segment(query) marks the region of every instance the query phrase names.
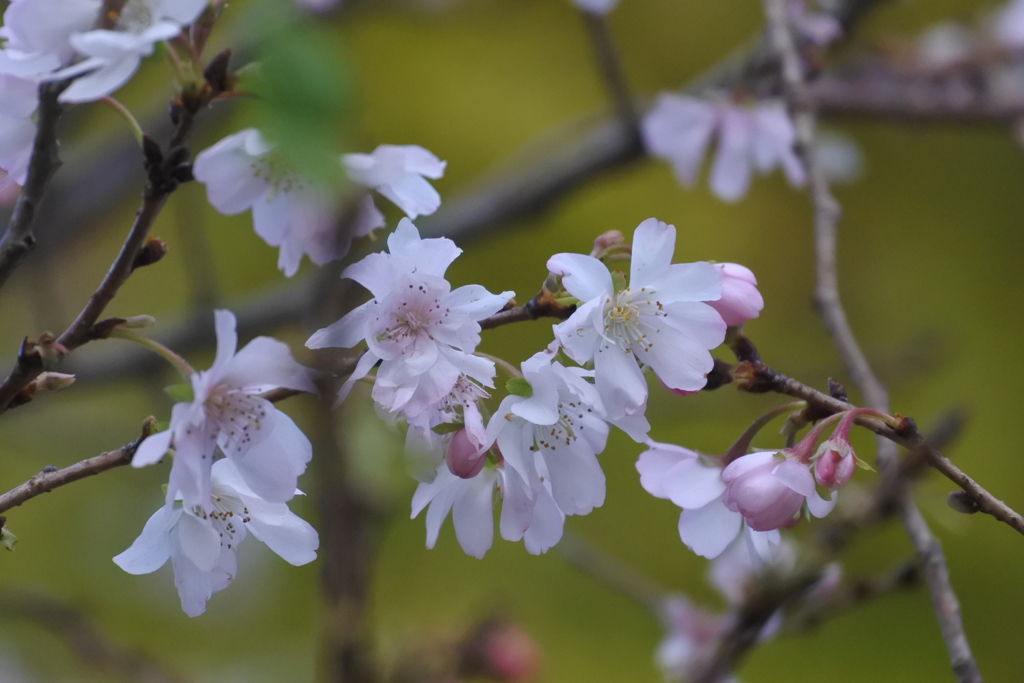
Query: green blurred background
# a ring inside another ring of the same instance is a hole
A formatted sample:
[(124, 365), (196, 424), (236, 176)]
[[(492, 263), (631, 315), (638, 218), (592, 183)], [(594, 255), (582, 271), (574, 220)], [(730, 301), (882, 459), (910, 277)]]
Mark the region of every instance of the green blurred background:
[[(1003, 127), (833, 120), (826, 124), (849, 135), (863, 152), (865, 173), (859, 182), (836, 189), (844, 210), (840, 239), (840, 286), (853, 327), (892, 393), (893, 409), (924, 423), (952, 405), (970, 410), (968, 428), (950, 453), (962, 467), (1014, 508), (1024, 508), (1024, 468), (1016, 428), (1021, 425), (1021, 330), (1024, 156)], [(454, 0), (413, 3), (366, 2), (316, 24), (293, 25), (278, 38), (296, 42), (325, 40), (348, 84), (337, 136), (353, 152), (386, 143), (423, 145), (449, 162), (438, 189), (448, 199), (485, 174), (501, 175), (501, 164), (518, 167), (601, 120), (608, 108), (582, 24), (568, 0)], [(8, 525), (21, 539), (16, 552), (0, 555), (0, 591), (35, 590), (83, 609), (117, 642), (141, 649), (195, 681), (313, 681), (320, 617), (316, 564), (294, 569), (253, 541), (244, 545), (236, 584), (211, 600), (207, 614), (191, 620), (180, 612), (169, 566), (151, 576), (128, 576), (109, 560), (130, 544), (162, 497), (166, 466), (138, 471), (124, 468), (54, 492), (8, 513)], [(347, 424), (365, 483), (393, 506), (373, 572), (372, 627), (384, 659), (448, 632), (457, 636), (482, 614), (500, 613), (520, 622), (541, 645), (544, 681), (660, 681), (652, 654), (662, 632), (643, 608), (572, 569), (555, 551), (538, 558), (500, 539), (482, 562), (463, 555), (448, 522), (434, 551), (424, 549), (424, 521), (407, 519), (414, 482), (402, 472), (399, 435), (374, 419), (364, 397), (356, 397)], [(813, 281), (809, 204), (777, 174), (755, 181), (747, 198), (732, 206), (714, 199), (703, 184), (691, 192), (677, 187), (666, 164), (647, 161), (603, 176), (571, 193), (542, 216), (460, 243), (466, 252), (448, 272), (453, 284), (479, 283), (494, 291), (513, 289), (524, 302), (539, 288), (548, 254), (587, 250), (594, 236), (611, 228), (628, 232), (650, 215), (678, 226), (677, 259), (735, 261), (754, 269), (767, 305), (747, 330), (773, 367), (821, 388), (829, 376), (842, 378), (841, 365), (810, 304)], [(876, 601), (805, 635), (760, 646), (739, 672), (743, 681), (939, 681), (952, 679), (925, 589)], [(956, 516), (942, 502), (952, 485), (934, 475), (919, 488), (919, 503), (943, 543), (967, 632), (988, 681), (1020, 681), (1024, 655), (1017, 638), (1024, 623), (1024, 542), (992, 518)], [(154, 389), (165, 377), (147, 382), (81, 386), (4, 414), (0, 428), (0, 489), (8, 490), (49, 464), (60, 467), (128, 442), (148, 414), (166, 418), (171, 401)], [(172, 319), (190, 304), (188, 228), (200, 229), (209, 242), (219, 303), (229, 306), (281, 280), (275, 253), (252, 232), (250, 216), (220, 217), (206, 204), (202, 186), (180, 189), (153, 230), (171, 244), (167, 259), (134, 275), (108, 313)], [(609, 20), (632, 85), (644, 96), (678, 86), (716, 62), (761, 26), (760, 4), (754, 0), (625, 0)], [(638, 446), (616, 434), (601, 459), (608, 477), (608, 501), (588, 517), (568, 519), (567, 528), (665, 585), (714, 607), (721, 603), (703, 579), (707, 563), (682, 547), (676, 532), (677, 507), (642, 492), (634, 467)], [(21, 337), (64, 328), (103, 274), (130, 222), (136, 199), (111, 208), (102, 224), (75, 226), (47, 263), (30, 262), (0, 294), (0, 357), (6, 367)], [(712, 452), (722, 452), (751, 418), (782, 399), (724, 390), (682, 399), (651, 387), (652, 437)], [(99, 681), (50, 632), (0, 615), (0, 653), (39, 681)], [(908, 0), (881, 4), (844, 51), (856, 54), (945, 18), (970, 19), (992, 3)], [(843, 558), (850, 577), (883, 571), (912, 553), (897, 524), (861, 536)], [(94, 105), (63, 131), (66, 155), (130, 135), (111, 110)], [(550, 322), (538, 321), (487, 332), (482, 349), (518, 363), (550, 340)], [(141, 112), (160, 104), (170, 92), (164, 64), (150, 64), (118, 97)], [(214, 42), (221, 46), (248, 35), (262, 10), (239, 1), (228, 8)], [(249, 102), (230, 103), (232, 121), (201, 125), (194, 149), (203, 148), (254, 117)], [(275, 330), (303, 359), (303, 330)], [(283, 406), (303, 424), (309, 405), (300, 398)], [(293, 507), (316, 524), (311, 504), (299, 499)], [(210, 355), (192, 354), (199, 368)]]

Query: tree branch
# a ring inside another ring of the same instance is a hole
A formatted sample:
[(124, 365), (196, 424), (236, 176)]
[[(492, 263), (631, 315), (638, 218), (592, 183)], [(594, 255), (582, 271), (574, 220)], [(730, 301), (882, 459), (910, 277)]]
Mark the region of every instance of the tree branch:
[[(783, 81), (794, 121), (797, 147), (808, 173), (809, 192), (814, 210), (814, 235), (816, 258), (816, 282), (815, 299), (819, 313), (850, 375), (870, 408), (889, 413), (888, 393), (871, 369), (852, 332), (839, 298), (836, 269), (836, 233), (841, 211), (828, 186), (828, 180), (814, 153), (816, 115), (804, 77), (803, 65), (790, 28), (787, 0), (763, 0), (772, 44), (781, 59)], [(940, 544), (933, 536), (915, 504), (910, 489), (904, 486), (899, 499), (900, 516), (926, 576), (934, 608), (954, 673), (961, 683), (980, 683), (982, 679), (970, 649), (963, 627), (957, 598), (948, 575)], [(877, 459), (883, 478), (899, 479), (899, 468), (895, 445), (879, 437)]]
[(19, 195), (7, 228), (0, 242), (0, 288), (5, 283), (13, 271), (36, 245), (34, 230), (36, 215), (50, 180), (61, 164), (58, 152), (57, 133), (56, 128), (63, 109), (57, 98), (67, 86), (67, 82), (42, 83), (39, 87), (39, 104), (37, 112), (37, 128), (25, 183)]

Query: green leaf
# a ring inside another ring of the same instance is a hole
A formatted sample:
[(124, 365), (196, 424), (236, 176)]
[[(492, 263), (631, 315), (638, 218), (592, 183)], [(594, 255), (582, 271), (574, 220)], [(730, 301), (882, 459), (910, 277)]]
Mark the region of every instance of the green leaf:
[(189, 384), (178, 384), (176, 385), (168, 386), (163, 390), (176, 402), (189, 403), (194, 400), (194, 394), (192, 386)]
[(432, 428), (432, 431), (437, 434), (442, 435), (456, 432), (463, 428), (465, 424), (459, 423), (442, 423)]
[(4, 547), (9, 551), (14, 551), (14, 546), (19, 539), (5, 527), (0, 527), (0, 547)]
[(506, 383), (506, 389), (510, 394), (527, 398), (532, 397), (532, 386), (523, 378), (518, 377), (509, 379)]

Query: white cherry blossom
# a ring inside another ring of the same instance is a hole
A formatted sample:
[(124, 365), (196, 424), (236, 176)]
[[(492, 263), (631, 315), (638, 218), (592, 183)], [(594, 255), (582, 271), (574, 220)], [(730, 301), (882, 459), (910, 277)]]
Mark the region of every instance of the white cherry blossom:
[(805, 171), (793, 148), (796, 133), (783, 103), (772, 101), (760, 102), (750, 108), (723, 101), (713, 102), (689, 96), (663, 92), (642, 124), (643, 137), (648, 150), (652, 155), (667, 160), (671, 165), (679, 182), (686, 187), (693, 187), (712, 139), (717, 137), (717, 150), (709, 181), (712, 192), (721, 199), (732, 202), (738, 200), (747, 192), (753, 172), (767, 173), (780, 166), (792, 186), (802, 186), (806, 179)]
[(228, 136), (198, 155), (193, 166), (194, 177), (205, 185), (209, 202), (222, 214), (235, 215), (251, 209), (255, 231), (268, 245), (280, 248), (278, 266), (287, 277), (295, 275), (304, 254), (316, 265), (323, 265), (348, 253), (352, 238), (364, 236), (374, 229), (384, 225), (384, 219), (367, 195), (359, 205), (357, 218), (345, 235), (338, 235), (338, 211), (332, 202), (276, 159), (272, 147), (257, 130), (250, 128)]
[(83, 56), (83, 60), (47, 76), (47, 80), (61, 80), (73, 77), (78, 77), (58, 98), (63, 102), (73, 103), (97, 100), (112, 93), (127, 83), (138, 69), (143, 58), (152, 54), (156, 44), (180, 35), (183, 27), (195, 21), (208, 5), (207, 0), (128, 0), (118, 15), (113, 30), (99, 29), (73, 33), (68, 40), (76, 53)]
[(261, 498), (250, 489), (231, 460), (221, 459), (213, 465), (211, 475), (211, 496), (207, 509), (186, 507), (170, 502), (159, 509), (147, 522), (142, 532), (130, 548), (114, 558), (114, 562), (128, 573), (138, 575), (154, 572), (171, 559), (183, 612), (192, 617), (202, 614), (210, 597), (230, 585), (237, 572), (238, 547), (249, 532), (286, 561), (298, 567), (315, 559), (319, 542), (317, 532), (306, 522), (291, 512), (286, 503), (271, 503)]
[(416, 145), (384, 145), (379, 146), (370, 154), (347, 154), (342, 156), (342, 163), (352, 181), (377, 191), (396, 205), (413, 221), (420, 215), (429, 215), (435, 212), (441, 204), (440, 196), (425, 178), (436, 179), (443, 177), (446, 163), (424, 148)]
[(709, 351), (723, 342), (727, 324), (708, 303), (722, 296), (722, 270), (708, 263), (672, 264), (676, 228), (651, 218), (641, 223), (634, 234), (628, 286), (617, 289), (606, 266), (595, 257), (566, 253), (553, 255), (546, 265), (551, 272), (562, 276), (562, 286), (582, 303), (568, 320), (554, 326), (555, 336), (569, 357), (581, 364), (594, 361), (596, 385), (610, 420), (635, 414), (646, 402), (648, 390), (639, 362), (649, 367), (668, 388), (688, 391), (701, 389), (714, 363)]
[(496, 498), (503, 500), (498, 529), (502, 537), (510, 541), (524, 540), (529, 553), (538, 554), (548, 549), (560, 538), (564, 517), (546, 488), (533, 492), (519, 474), (502, 462), (496, 465), (488, 463), (472, 478), (462, 478), (449, 471), (447, 464), (441, 464), (432, 482), (419, 484), (412, 501), (412, 519), (426, 508), (427, 548), (433, 548), (436, 543), (441, 527), (450, 511), (457, 539), (464, 552), (480, 559), (492, 545), (494, 536), (493, 505)]
[(618, 6), (619, 0), (572, 0), (573, 4), (580, 9), (593, 14), (602, 15), (606, 15)]
[(89, 30), (97, 23), (102, 0), (12, 0), (4, 13), (3, 26), (0, 30), (0, 38), (5, 39), (4, 49), (0, 53), (0, 73), (7, 73), (27, 78), (38, 78), (69, 62), (76, 54), (69, 40), (73, 34)]
[(472, 355), (480, 341), (480, 321), (501, 310), (514, 293), (492, 294), (480, 285), (467, 285), (453, 290), (443, 276), (447, 268), (461, 252), (451, 240), (440, 238), (423, 240), (410, 220), (404, 218), (388, 240), (388, 252), (372, 254), (345, 269), (342, 276), (355, 280), (371, 292), (374, 297), (333, 324), (314, 333), (305, 345), (313, 349), (331, 347), (350, 348), (365, 340), (368, 348), (338, 395), (342, 400), (354, 384), (378, 364), (372, 396), (388, 412), (406, 411), (414, 415), (428, 409), (449, 396), (459, 379), (466, 377), (486, 387), (492, 386), (494, 363)]
[(257, 337), (236, 353), (237, 339), (235, 316), (229, 311), (219, 309), (215, 314), (218, 353), (210, 369), (192, 375), (193, 402), (174, 404), (169, 429), (148, 438), (141, 444), (131, 464), (140, 467), (156, 463), (173, 447), (174, 455), (167, 495), (168, 503), (180, 496), (188, 509), (200, 508), (210, 512), (210, 471), (217, 449), (233, 461), (245, 483), (262, 498), (277, 503), (288, 501), (295, 492), (297, 478), (304, 470), (312, 455), (311, 443), (290, 418), (258, 394), (280, 387), (315, 392), (310, 370), (297, 363), (284, 343), (268, 337)]

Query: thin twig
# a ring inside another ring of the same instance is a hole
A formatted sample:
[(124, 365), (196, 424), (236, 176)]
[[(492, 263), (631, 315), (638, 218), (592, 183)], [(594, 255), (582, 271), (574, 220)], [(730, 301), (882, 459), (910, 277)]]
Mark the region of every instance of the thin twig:
[(68, 86), (67, 82), (42, 83), (39, 87), (39, 105), (37, 111), (37, 128), (25, 183), (19, 195), (7, 228), (0, 242), (0, 288), (6, 282), (10, 275), (36, 244), (34, 232), (36, 215), (50, 180), (61, 164), (58, 152), (56, 127), (64, 107), (58, 101), (58, 96)]
[(584, 21), (593, 50), (597, 65), (609, 97), (615, 108), (619, 122), (625, 134), (633, 138), (634, 145), (640, 143), (640, 119), (613, 39), (604, 15), (581, 10), (581, 15)]
[[(816, 261), (816, 284), (815, 299), (819, 313), (850, 375), (869, 407), (888, 413), (888, 392), (872, 371), (852, 332), (839, 298), (836, 263), (836, 233), (841, 210), (829, 189), (827, 177), (817, 161), (814, 151), (816, 116), (805, 81), (802, 62), (790, 28), (787, 0), (764, 0), (771, 41), (781, 60), (782, 75), (796, 130), (796, 143), (808, 173), (809, 191), (814, 209), (814, 230)], [(899, 500), (900, 517), (924, 571), (936, 614), (954, 673), (961, 683), (980, 683), (982, 679), (972, 654), (963, 628), (958, 601), (950, 580), (941, 548), (915, 504), (909, 487), (904, 487)], [(883, 478), (894, 479), (900, 477), (895, 445), (879, 437), (877, 459)]]

